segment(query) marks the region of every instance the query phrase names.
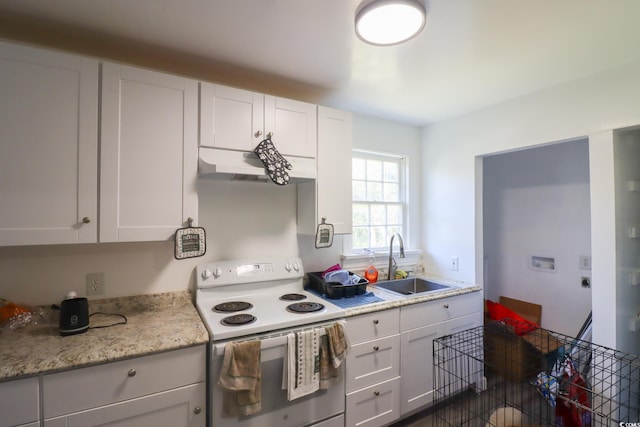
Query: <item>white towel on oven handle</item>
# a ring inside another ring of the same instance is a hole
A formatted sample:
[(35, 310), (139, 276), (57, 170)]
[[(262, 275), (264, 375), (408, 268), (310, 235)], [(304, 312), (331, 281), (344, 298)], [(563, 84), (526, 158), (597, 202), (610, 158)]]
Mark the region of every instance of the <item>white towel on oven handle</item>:
[(319, 390), (320, 382), (319, 362), (321, 329), (315, 328), (310, 330), (287, 334), (288, 351), (286, 367), (287, 375), (287, 388), (288, 400), (293, 400), (312, 393)]

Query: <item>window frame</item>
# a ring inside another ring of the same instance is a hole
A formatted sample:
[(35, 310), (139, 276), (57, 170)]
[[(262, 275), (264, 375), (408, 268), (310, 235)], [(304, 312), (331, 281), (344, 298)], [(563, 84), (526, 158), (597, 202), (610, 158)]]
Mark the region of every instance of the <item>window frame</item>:
[[(387, 205), (398, 204), (401, 206), (401, 223), (399, 232), (404, 238), (408, 236), (409, 231), (408, 224), (408, 217), (409, 213), (408, 204), (409, 189), (408, 170), (408, 156), (403, 154), (383, 152), (359, 149), (352, 149), (352, 162), (354, 158), (362, 158), (366, 160), (371, 160), (392, 161), (397, 162), (399, 167), (398, 176), (398, 183), (399, 187), (398, 191), (399, 201), (395, 202), (374, 201), (370, 200), (358, 201), (354, 200), (352, 191), (352, 213), (354, 205), (359, 203)], [(345, 239), (344, 246), (344, 252), (357, 254), (368, 253), (370, 250), (376, 252), (388, 252), (388, 243), (382, 246), (371, 247), (367, 248), (353, 248), (353, 231), (356, 226), (354, 221), (352, 225), (352, 234), (349, 235), (349, 239)], [(352, 173), (351, 185), (353, 186), (354, 179)], [(370, 222), (368, 227), (371, 227)], [(385, 227), (387, 226), (385, 221)]]

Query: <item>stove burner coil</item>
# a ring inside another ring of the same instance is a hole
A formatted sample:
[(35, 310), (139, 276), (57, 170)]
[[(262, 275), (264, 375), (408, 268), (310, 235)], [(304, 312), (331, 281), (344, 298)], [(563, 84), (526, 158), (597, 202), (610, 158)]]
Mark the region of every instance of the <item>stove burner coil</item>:
[(226, 317), (221, 320), (221, 324), (229, 326), (240, 326), (248, 324), (255, 322), (257, 318), (251, 314), (241, 313), (243, 314), (238, 314)]
[(234, 312), (246, 310), (251, 308), (254, 306), (250, 303), (241, 301), (232, 301), (223, 303), (214, 306), (212, 310), (216, 312)]
[(322, 310), (324, 307), (324, 305), (319, 303), (313, 302), (302, 302), (298, 303), (290, 304), (287, 308), (288, 311), (296, 313), (308, 313)]
[(290, 294), (286, 294), (282, 295), (279, 299), (281, 300), (288, 301), (297, 301), (306, 299), (307, 297), (306, 295), (295, 293), (288, 293)]

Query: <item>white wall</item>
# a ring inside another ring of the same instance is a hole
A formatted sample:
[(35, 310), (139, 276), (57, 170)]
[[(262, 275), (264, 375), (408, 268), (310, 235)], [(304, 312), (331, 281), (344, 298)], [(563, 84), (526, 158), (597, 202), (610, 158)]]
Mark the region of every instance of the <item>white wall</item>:
[[(476, 163), (478, 156), (592, 135), (602, 131), (630, 126), (640, 123), (640, 61), (627, 66), (524, 97), (480, 111), (424, 128), (423, 133), (423, 248), (425, 252), (425, 265), (428, 271), (454, 279), (482, 283), (482, 252), (478, 238), (483, 233), (477, 228), (476, 209), (482, 205), (477, 203), (476, 172), (481, 172)], [(607, 270), (600, 268), (605, 259), (596, 257), (594, 251), (592, 275), (593, 283), (594, 341), (604, 345), (615, 346), (615, 323), (609, 311), (614, 292), (610, 288), (613, 279)], [(598, 223), (600, 205), (591, 192), (592, 236), (598, 235), (593, 229), (601, 228), (608, 229), (613, 228), (613, 223)], [(609, 165), (601, 165), (606, 159), (592, 158), (590, 166), (591, 179)], [(459, 256), (460, 271), (454, 272), (448, 269), (450, 256)]]
[[(23, 304), (48, 304), (59, 302), (69, 290), (75, 290), (81, 295), (85, 295), (85, 273), (100, 272), (105, 273), (106, 293), (101, 298), (193, 289), (195, 282), (194, 269), (197, 264), (211, 260), (264, 255), (301, 256), (307, 271), (318, 271), (340, 261), (343, 236), (336, 236), (333, 247), (326, 249), (315, 249), (312, 236), (298, 236), (296, 232), (296, 189), (294, 185), (283, 187), (267, 183), (219, 181), (200, 179), (198, 191), (199, 199), (199, 225), (205, 227), (207, 234), (207, 253), (203, 257), (178, 261), (174, 259), (173, 242), (0, 247), (0, 297)], [(413, 165), (420, 159), (420, 128), (378, 119), (354, 115), (354, 146), (382, 151), (408, 153), (412, 161), (413, 197), (419, 201), (419, 169)], [(414, 242), (419, 242), (420, 231), (416, 224), (411, 235)], [(417, 217), (420, 203), (416, 203), (411, 214)]]
[[(590, 277), (591, 271), (579, 267), (579, 255), (591, 256), (589, 165), (588, 140), (568, 142), (484, 157), (483, 162), (483, 190), (485, 297), (496, 302), (501, 295), (543, 305), (542, 327), (573, 336), (577, 333), (591, 310), (591, 289), (581, 287), (582, 277)], [(538, 270), (531, 266), (531, 256), (554, 257), (554, 270)]]

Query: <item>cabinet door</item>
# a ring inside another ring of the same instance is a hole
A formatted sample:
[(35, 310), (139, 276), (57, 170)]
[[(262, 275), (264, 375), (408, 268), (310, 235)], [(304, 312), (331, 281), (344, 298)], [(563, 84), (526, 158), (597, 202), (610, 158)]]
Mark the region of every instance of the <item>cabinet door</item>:
[(264, 137), (264, 95), (258, 93), (202, 82), (200, 86), (200, 145), (209, 147), (245, 151), (252, 151)]
[(204, 427), (206, 423), (206, 389), (205, 382), (140, 398), (134, 399), (81, 412), (53, 419), (49, 419), (44, 422), (44, 427), (87, 427), (109, 425), (115, 425), (122, 427)]
[(39, 393), (38, 378), (32, 378), (10, 381), (0, 383), (0, 415), (0, 427), (6, 427), (25, 424), (39, 420)]
[[(478, 352), (474, 354), (470, 363), (459, 363), (459, 358), (455, 358), (445, 361), (446, 365), (445, 369), (441, 370), (441, 374), (438, 378), (441, 383), (438, 387), (446, 389), (448, 393), (453, 393), (467, 389), (470, 385), (475, 384), (479, 385), (483, 384), (484, 371), (483, 360), (482, 347), (472, 348)], [(442, 336), (452, 334), (479, 326), (483, 324), (483, 313), (479, 312), (470, 315), (464, 316), (444, 322)]]
[(401, 390), (400, 394), (401, 406), (401, 414), (404, 415), (421, 407), (432, 403), (433, 397), (433, 340), (441, 336), (442, 322), (432, 325), (418, 328), (401, 333)]
[(334, 233), (339, 234), (352, 234), (352, 187), (351, 183), (352, 175), (352, 113), (318, 106), (317, 180), (298, 184), (298, 234), (314, 234), (322, 218), (326, 218), (326, 222), (334, 225)]
[(316, 158), (317, 142), (317, 128), (316, 105), (288, 99), (265, 95), (264, 101), (265, 121), (265, 134), (271, 133), (274, 144), (279, 152), (284, 155)]
[(92, 59), (0, 42), (0, 127), (2, 134), (0, 155), (0, 245), (22, 245), (96, 242), (97, 237), (97, 178), (98, 62)]
[(109, 242), (166, 240), (173, 237), (175, 230), (183, 226), (189, 218), (197, 219), (197, 199), (196, 192), (197, 170), (197, 82), (180, 77), (115, 64), (105, 63), (103, 67), (102, 80), (100, 207), (100, 242)]

